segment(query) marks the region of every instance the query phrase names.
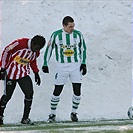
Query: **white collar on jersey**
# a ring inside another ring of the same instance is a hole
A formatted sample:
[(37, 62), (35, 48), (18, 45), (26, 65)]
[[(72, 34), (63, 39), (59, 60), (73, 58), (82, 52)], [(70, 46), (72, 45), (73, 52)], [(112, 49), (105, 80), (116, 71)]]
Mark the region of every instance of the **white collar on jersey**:
[(28, 47), (31, 51), (31, 39), (29, 39), (28, 42)]
[(64, 30), (64, 28), (62, 29), (65, 34), (70, 34)]

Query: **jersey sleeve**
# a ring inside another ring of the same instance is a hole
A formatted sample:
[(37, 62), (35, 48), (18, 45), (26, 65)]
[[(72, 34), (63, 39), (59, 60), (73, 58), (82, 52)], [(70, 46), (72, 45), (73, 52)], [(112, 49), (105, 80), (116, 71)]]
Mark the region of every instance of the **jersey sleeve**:
[(31, 62), (30, 65), (31, 68), (34, 73), (39, 72), (39, 70), (37, 66), (37, 61), (35, 60)]
[(18, 41), (15, 41), (13, 42), (7, 46), (5, 48), (3, 52), (2, 53), (1, 63), (1, 67), (7, 69), (8, 65), (10, 62), (11, 55), (16, 47), (18, 47), (19, 43)]
[(35, 59), (31, 62), (30, 61), (30, 66), (32, 70), (34, 73), (39, 72), (39, 70), (37, 64), (37, 57), (39, 57), (40, 53), (41, 52), (37, 52), (36, 55)]
[(86, 64), (86, 46), (84, 38), (82, 34), (83, 33), (79, 33), (81, 34), (81, 41), (80, 39), (81, 43), (80, 41), (81, 45), (81, 64)]
[(51, 36), (46, 48), (44, 55), (44, 62), (43, 66), (47, 66), (48, 65), (48, 61), (49, 61), (52, 54), (53, 48), (54, 50), (55, 41), (54, 32)]

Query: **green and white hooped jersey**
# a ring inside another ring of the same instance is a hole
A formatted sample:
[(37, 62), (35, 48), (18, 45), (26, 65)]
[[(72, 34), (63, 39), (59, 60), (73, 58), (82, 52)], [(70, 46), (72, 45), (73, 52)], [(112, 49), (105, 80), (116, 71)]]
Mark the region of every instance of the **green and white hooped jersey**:
[(63, 63), (80, 62), (83, 64), (86, 64), (86, 47), (84, 39), (82, 33), (79, 31), (75, 30), (70, 34), (69, 34), (62, 29), (55, 31), (51, 36), (50, 40), (47, 46), (44, 56), (44, 66), (47, 66), (47, 64), (52, 54), (52, 51), (55, 47), (55, 51), (56, 57), (57, 62)]

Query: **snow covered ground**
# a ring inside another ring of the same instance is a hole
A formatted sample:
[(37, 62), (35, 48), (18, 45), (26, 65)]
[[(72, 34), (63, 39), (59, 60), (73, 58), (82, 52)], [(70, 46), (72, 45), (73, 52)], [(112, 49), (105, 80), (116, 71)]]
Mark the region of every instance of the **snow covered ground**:
[[(48, 43), (51, 33), (56, 30), (62, 28), (62, 24), (61, 23), (64, 16), (69, 15), (75, 19), (75, 29), (79, 30), (83, 33), (87, 47), (87, 63), (88, 71), (87, 75), (83, 77), (82, 94), (82, 100), (78, 112), (80, 120), (103, 119), (127, 119), (127, 110), (132, 104), (132, 88), (131, 84), (132, 78), (132, 30), (132, 0), (125, 1), (123, 0), (90, 0), (86, 1), (82, 0), (78, 1), (74, 0), (51, 1), (43, 0), (0, 0), (1, 10), (1, 15), (0, 20), (1, 24), (0, 41), (0, 53), (4, 48), (4, 47), (16, 38), (27, 37), (31, 37), (37, 34), (41, 34), (45, 36)], [(41, 70), (45, 48), (41, 50), (41, 55), (38, 60), (38, 64), (40, 69), (40, 75), (42, 79), (42, 83), (39, 87), (34, 84), (34, 97), (33, 104), (30, 116), (32, 120), (46, 121), (50, 111), (50, 99), (53, 89), (54, 73), (55, 63), (54, 54), (52, 57), (50, 63), (49, 61), (50, 74), (44, 74)], [(24, 97), (18, 85), (12, 98), (8, 104), (5, 113), (5, 123), (11, 123), (20, 121), (23, 110), (23, 99)], [(57, 120), (69, 120), (71, 109), (72, 88), (69, 79), (62, 93), (60, 102), (57, 111)], [(1, 90), (0, 91), (1, 96), (3, 92), (3, 82), (0, 81)], [(30, 76), (34, 79), (33, 72)]]

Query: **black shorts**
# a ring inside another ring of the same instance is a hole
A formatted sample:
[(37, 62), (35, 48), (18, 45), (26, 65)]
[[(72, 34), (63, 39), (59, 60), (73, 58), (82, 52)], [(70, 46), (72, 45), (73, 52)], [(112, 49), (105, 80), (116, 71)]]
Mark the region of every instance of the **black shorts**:
[(30, 76), (25, 76), (25, 77), (15, 80), (13, 80), (6, 78), (5, 83), (4, 95), (8, 97), (8, 99), (10, 99), (15, 89), (17, 83), (18, 83), (21, 89), (24, 94), (26, 99), (32, 99), (34, 91), (33, 93), (33, 84), (31, 79)]

